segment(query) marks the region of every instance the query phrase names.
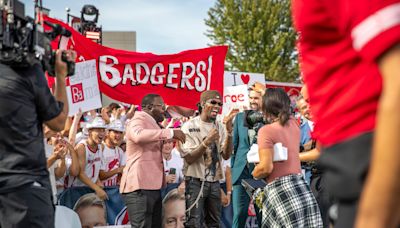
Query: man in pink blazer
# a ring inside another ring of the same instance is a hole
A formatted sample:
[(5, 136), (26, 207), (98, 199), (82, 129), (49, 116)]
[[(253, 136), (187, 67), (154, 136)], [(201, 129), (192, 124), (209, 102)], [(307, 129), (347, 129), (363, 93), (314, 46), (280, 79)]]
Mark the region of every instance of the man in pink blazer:
[(170, 139), (174, 139), (185, 142), (185, 135), (181, 130), (171, 129), (163, 129), (159, 124), (165, 117), (165, 105), (161, 96), (157, 94), (148, 94), (142, 100), (142, 112), (136, 112), (133, 118), (128, 124), (126, 129), (127, 147), (126, 153), (127, 159), (126, 166), (123, 171), (120, 187), (120, 191), (126, 204), (129, 217), (132, 227), (161, 227), (162, 203), (160, 189), (165, 185), (164, 175), (162, 153), (161, 149), (164, 140)]

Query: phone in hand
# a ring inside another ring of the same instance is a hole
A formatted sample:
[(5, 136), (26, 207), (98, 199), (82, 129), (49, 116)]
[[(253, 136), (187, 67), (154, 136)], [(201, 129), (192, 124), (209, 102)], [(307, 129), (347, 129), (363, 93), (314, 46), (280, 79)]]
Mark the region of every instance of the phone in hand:
[(170, 168), (169, 174), (173, 174), (172, 175), (176, 174), (176, 169), (174, 168)]

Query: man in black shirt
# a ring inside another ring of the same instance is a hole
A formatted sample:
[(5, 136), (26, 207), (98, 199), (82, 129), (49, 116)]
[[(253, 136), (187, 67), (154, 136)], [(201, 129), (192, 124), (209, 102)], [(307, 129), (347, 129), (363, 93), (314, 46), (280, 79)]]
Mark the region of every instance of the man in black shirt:
[[(54, 227), (54, 209), (50, 184), (45, 155), (42, 124), (46, 124), (52, 130), (59, 131), (63, 129), (68, 113), (68, 104), (65, 85), (65, 78), (67, 74), (67, 64), (61, 60), (61, 51), (57, 51), (55, 64), (56, 82), (54, 97), (50, 91), (42, 68), (39, 63), (29, 67), (12, 68), (6, 65), (0, 64), (0, 209), (0, 227)], [(75, 52), (65, 50), (68, 61), (75, 61)]]

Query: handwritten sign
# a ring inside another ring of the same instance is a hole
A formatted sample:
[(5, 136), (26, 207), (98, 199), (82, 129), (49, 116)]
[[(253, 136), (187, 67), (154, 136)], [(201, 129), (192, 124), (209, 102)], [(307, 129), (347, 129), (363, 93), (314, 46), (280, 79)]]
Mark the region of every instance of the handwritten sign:
[(75, 74), (69, 78), (69, 86), (66, 87), (69, 106), (69, 116), (72, 116), (76, 113), (81, 109), (83, 112), (95, 109), (102, 107), (96, 69), (96, 60), (91, 60), (89, 61), (81, 62), (76, 64)]
[(248, 87), (252, 85), (256, 82), (259, 82), (265, 84), (265, 78), (264, 74), (257, 73), (239, 72), (235, 72), (225, 71), (224, 74), (224, 87), (232, 86), (245, 85)]

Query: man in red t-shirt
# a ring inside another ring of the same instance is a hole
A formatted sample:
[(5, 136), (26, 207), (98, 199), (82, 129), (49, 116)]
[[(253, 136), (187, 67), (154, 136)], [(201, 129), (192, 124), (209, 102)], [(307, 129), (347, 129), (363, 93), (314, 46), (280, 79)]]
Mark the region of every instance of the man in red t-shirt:
[[(328, 187), (332, 194), (339, 201), (339, 218), (336, 224), (339, 227), (378, 227), (396, 227), (399, 222), (399, 195), (400, 183), (397, 178), (400, 171), (400, 159), (396, 156), (400, 147), (400, 119), (398, 115), (400, 111), (400, 47), (400, 0), (363, 1), (359, 0), (347, 1), (343, 0), (331, 1), (293, 0), (293, 14), (295, 26), (299, 32), (299, 48), (302, 72), (309, 91), (311, 109), (315, 122), (314, 136), (323, 145), (323, 153), (320, 160), (321, 165), (325, 168)], [(364, 179), (368, 171), (368, 178)]]

